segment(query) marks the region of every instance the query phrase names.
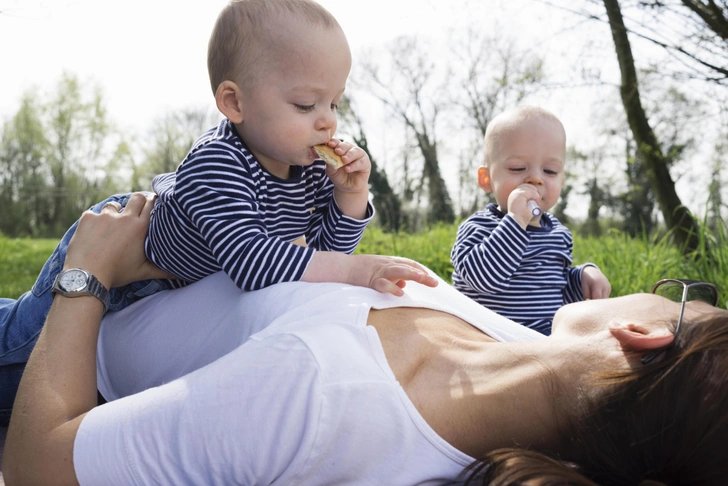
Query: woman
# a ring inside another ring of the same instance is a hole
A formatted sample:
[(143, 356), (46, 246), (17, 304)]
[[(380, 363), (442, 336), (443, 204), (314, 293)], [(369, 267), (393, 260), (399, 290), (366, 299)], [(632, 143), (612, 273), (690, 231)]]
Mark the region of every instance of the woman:
[[(171, 345), (157, 336), (143, 354), (127, 347), (148, 339), (129, 337), (119, 346), (129, 351), (126, 367), (113, 364), (119, 355), (110, 343), (125, 332), (105, 333), (122, 321), (105, 321), (100, 343), (99, 389), (110, 398), (130, 392), (144, 370), (124, 372), (144, 356), (150, 384), (171, 378), (175, 371), (156, 372), (161, 362), (184, 362), (191, 349), (219, 348), (231, 329), (239, 333), (227, 345), (234, 349), (217, 360), (212, 356), (203, 357), (197, 365), (211, 364), (169, 383), (95, 408), (96, 396), (95, 347), (103, 306), (92, 298), (56, 300), (19, 392), (9, 432), (3, 471), (9, 484), (382, 484), (442, 484), (455, 479), (476, 458), (485, 457), (487, 484), (517, 484), (540, 477), (542, 484), (590, 484), (586, 478), (606, 484), (635, 484), (645, 480), (698, 484), (721, 484), (727, 473), (728, 313), (699, 302), (675, 303), (653, 294), (571, 304), (557, 313), (552, 336), (541, 339), (522, 328), (478, 310), (456, 297), (412, 283), (401, 300), (361, 288), (329, 284), (284, 284), (259, 293), (227, 298), (225, 288), (211, 279), (196, 289), (170, 292), (156, 302), (154, 316), (130, 307), (125, 320), (134, 317), (128, 334), (139, 332), (138, 320), (170, 336)], [(136, 196), (120, 215), (112, 206), (98, 215), (84, 215), (66, 264), (85, 268), (108, 286), (157, 275), (144, 259), (141, 244), (150, 205)], [(194, 316), (184, 324), (173, 309), (196, 295), (210, 322), (226, 321), (227, 331), (204, 333), (207, 323)], [(503, 449), (521, 446), (579, 465), (578, 470), (534, 452)], [(244, 323), (253, 330), (239, 330), (254, 305), (267, 315)], [(181, 358), (175, 357), (180, 332), (195, 345), (181, 348)], [(433, 283), (408, 267), (405, 278)], [(657, 350), (665, 350), (645, 366), (641, 358)], [(682, 326), (676, 344), (672, 332), (679, 318)], [(224, 295), (207, 306), (204, 299)]]

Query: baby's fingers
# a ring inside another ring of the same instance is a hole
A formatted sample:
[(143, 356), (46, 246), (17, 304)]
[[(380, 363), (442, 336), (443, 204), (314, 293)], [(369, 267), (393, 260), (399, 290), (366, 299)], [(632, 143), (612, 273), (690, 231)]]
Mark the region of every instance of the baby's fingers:
[(404, 287), (404, 281), (413, 281), (432, 287), (437, 286), (437, 280), (423, 270), (421, 270), (413, 265), (411, 264), (415, 262), (405, 262), (385, 268), (380, 276), (401, 287)]
[(385, 278), (377, 278), (372, 281), (371, 288), (379, 292), (384, 293), (388, 293), (392, 294), (396, 296), (403, 296), (405, 292), (401, 289), (405, 285), (404, 281), (400, 280), (395, 283)]
[(411, 280), (430, 287), (434, 287), (438, 285), (438, 280), (428, 272), (427, 268), (415, 261), (404, 258), (398, 258), (399, 264), (406, 268), (407, 276), (400, 277), (405, 280)]
[(598, 295), (599, 294), (597, 298), (605, 299), (608, 298), (611, 292), (611, 286), (607, 285), (600, 287), (599, 291)]

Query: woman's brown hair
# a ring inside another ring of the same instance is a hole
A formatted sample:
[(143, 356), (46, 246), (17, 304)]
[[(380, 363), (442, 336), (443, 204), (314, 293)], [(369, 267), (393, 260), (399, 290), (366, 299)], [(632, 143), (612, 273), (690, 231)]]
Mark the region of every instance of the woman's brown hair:
[(492, 452), (469, 468), (467, 484), (544, 486), (569, 485), (592, 486), (653, 484), (707, 486), (728, 484), (728, 311), (718, 310), (686, 323), (676, 342), (667, 349), (663, 358), (629, 373), (615, 373), (603, 378), (606, 392), (566, 429), (571, 455), (557, 460), (535, 451), (516, 449), (503, 449)]

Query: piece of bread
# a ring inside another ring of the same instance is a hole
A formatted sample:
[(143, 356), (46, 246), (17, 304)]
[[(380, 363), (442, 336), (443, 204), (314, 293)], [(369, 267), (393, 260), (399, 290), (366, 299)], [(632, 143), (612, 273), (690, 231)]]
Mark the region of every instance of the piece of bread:
[(323, 161), (337, 169), (338, 169), (344, 166), (344, 164), (339, 156), (335, 153), (333, 148), (323, 144), (321, 145), (316, 145), (313, 147), (316, 152)]

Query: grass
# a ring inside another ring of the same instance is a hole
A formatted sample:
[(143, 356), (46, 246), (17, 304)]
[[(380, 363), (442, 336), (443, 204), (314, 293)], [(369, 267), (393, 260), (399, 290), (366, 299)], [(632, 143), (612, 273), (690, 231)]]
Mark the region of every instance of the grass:
[[(718, 287), (721, 297), (720, 307), (728, 307), (728, 228), (723, 228), (715, 233), (705, 231), (700, 235), (701, 245), (695, 257), (684, 257), (676, 247), (665, 238), (653, 237), (631, 238), (620, 232), (610, 232), (598, 238), (584, 238), (574, 235), (574, 264), (592, 262), (598, 265), (609, 279), (612, 285), (612, 297), (637, 292), (649, 292), (654, 282), (662, 278), (686, 278), (712, 282)], [(448, 282), (451, 278), (452, 270), (449, 254), (457, 229), (457, 225), (440, 225), (416, 234), (402, 233), (398, 234), (386, 233), (375, 227), (368, 228), (356, 253), (367, 253), (404, 256), (419, 261), (433, 270)], [(0, 237), (0, 297), (16, 298), (32, 287), (38, 273), (56, 245), (57, 240), (12, 239)]]
[[(728, 229), (724, 228), (715, 234), (705, 231), (701, 236), (702, 244), (695, 257), (684, 257), (677, 248), (664, 237), (651, 237), (633, 238), (615, 230), (599, 238), (574, 236), (574, 264), (592, 262), (598, 265), (612, 284), (612, 297), (639, 292), (649, 292), (655, 282), (663, 278), (685, 278), (712, 282), (718, 287), (721, 297), (720, 307), (728, 307)], [(377, 228), (368, 228), (357, 252), (398, 255), (414, 259), (426, 265), (447, 281), (451, 279), (452, 269), (449, 256), (450, 249), (454, 241), (457, 227), (453, 226), (438, 226), (417, 234), (404, 234), (396, 235), (385, 233)]]
[(434, 271), (446, 281), (450, 281), (453, 269), (450, 259), (450, 251), (455, 239), (457, 227), (452, 225), (439, 225), (417, 234), (401, 233), (397, 234), (387, 233), (376, 227), (368, 227), (360, 244), (355, 253), (403, 256), (418, 261)]
[(41, 269), (59, 241), (55, 239), (11, 239), (0, 236), (0, 297), (16, 298), (25, 292), (31, 289)]

